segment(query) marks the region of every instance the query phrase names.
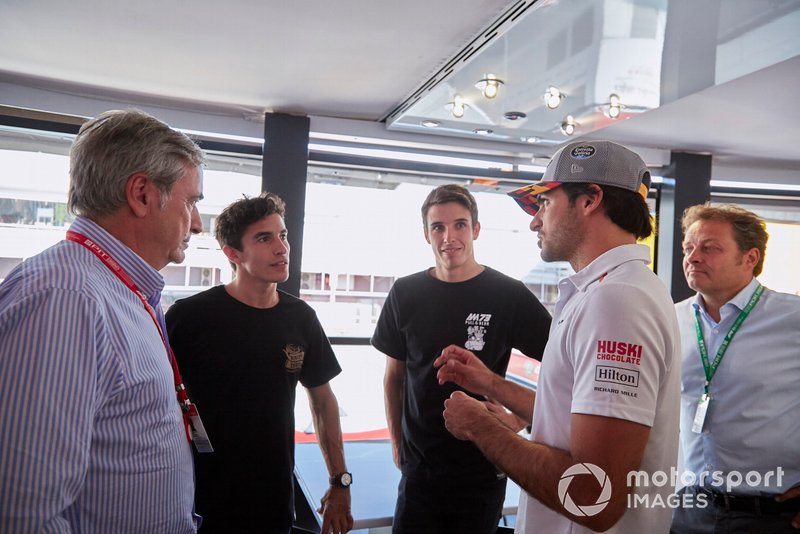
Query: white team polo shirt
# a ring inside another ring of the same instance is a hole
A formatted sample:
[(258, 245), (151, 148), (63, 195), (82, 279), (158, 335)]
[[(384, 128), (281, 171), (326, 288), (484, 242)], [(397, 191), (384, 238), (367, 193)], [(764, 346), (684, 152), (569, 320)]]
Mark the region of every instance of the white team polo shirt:
[[(571, 414), (576, 413), (612, 417), (636, 422), (652, 427), (639, 470), (648, 473), (650, 487), (636, 487), (637, 499), (630, 495), (628, 510), (610, 532), (668, 532), (672, 510), (668, 504), (668, 496), (675, 491), (671, 476), (677, 461), (680, 390), (680, 339), (674, 305), (665, 287), (647, 265), (650, 261), (649, 249), (643, 245), (623, 245), (604, 253), (582, 270), (558, 283), (560, 291), (539, 377), (532, 428), (531, 440), (566, 450), (570, 450)], [(517, 532), (577, 533), (590, 532), (523, 492), (520, 499)], [(658, 470), (668, 477), (666, 483), (659, 487), (653, 485), (651, 475)]]

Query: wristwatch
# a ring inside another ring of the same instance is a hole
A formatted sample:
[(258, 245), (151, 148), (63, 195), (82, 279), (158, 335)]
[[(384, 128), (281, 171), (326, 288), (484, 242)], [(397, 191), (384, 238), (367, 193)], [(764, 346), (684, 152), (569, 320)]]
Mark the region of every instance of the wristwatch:
[(352, 474), (348, 472), (344, 472), (330, 477), (329, 480), (330, 485), (335, 486), (346, 488), (352, 484)]

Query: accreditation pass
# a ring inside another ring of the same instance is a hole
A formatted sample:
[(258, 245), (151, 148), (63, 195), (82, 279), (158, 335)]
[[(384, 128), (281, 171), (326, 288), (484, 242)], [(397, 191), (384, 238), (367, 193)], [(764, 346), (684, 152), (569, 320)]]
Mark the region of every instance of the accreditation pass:
[(692, 432), (697, 433), (701, 433), (703, 428), (711, 398), (708, 394), (704, 393), (700, 398), (698, 402), (692, 426)]
[(190, 429), (193, 443), (199, 453), (209, 453), (214, 451), (197, 409), (195, 404), (190, 404), (188, 408), (188, 415), (190, 422)]

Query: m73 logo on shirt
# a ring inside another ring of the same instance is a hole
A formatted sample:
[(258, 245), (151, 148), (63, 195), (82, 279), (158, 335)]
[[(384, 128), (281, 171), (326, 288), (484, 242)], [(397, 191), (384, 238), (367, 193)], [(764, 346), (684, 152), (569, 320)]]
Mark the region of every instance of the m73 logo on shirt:
[(490, 322), (492, 315), (490, 314), (470, 313), (465, 320), (465, 324), (467, 325), (488, 326)]
[(465, 320), (465, 325), (467, 325), (467, 339), (464, 345), (468, 350), (479, 351), (485, 346), (485, 342), (484, 338), (492, 316), (491, 314), (470, 313)]

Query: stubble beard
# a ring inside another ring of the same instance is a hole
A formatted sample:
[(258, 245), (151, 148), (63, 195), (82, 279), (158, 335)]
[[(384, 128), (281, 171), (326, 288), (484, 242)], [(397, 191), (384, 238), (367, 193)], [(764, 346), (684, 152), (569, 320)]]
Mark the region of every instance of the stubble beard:
[(582, 232), (573, 214), (574, 207), (567, 211), (566, 215), (558, 226), (548, 231), (549, 241), (542, 238), (542, 246), (540, 256), (544, 262), (569, 261), (575, 252), (582, 244), (584, 237)]

